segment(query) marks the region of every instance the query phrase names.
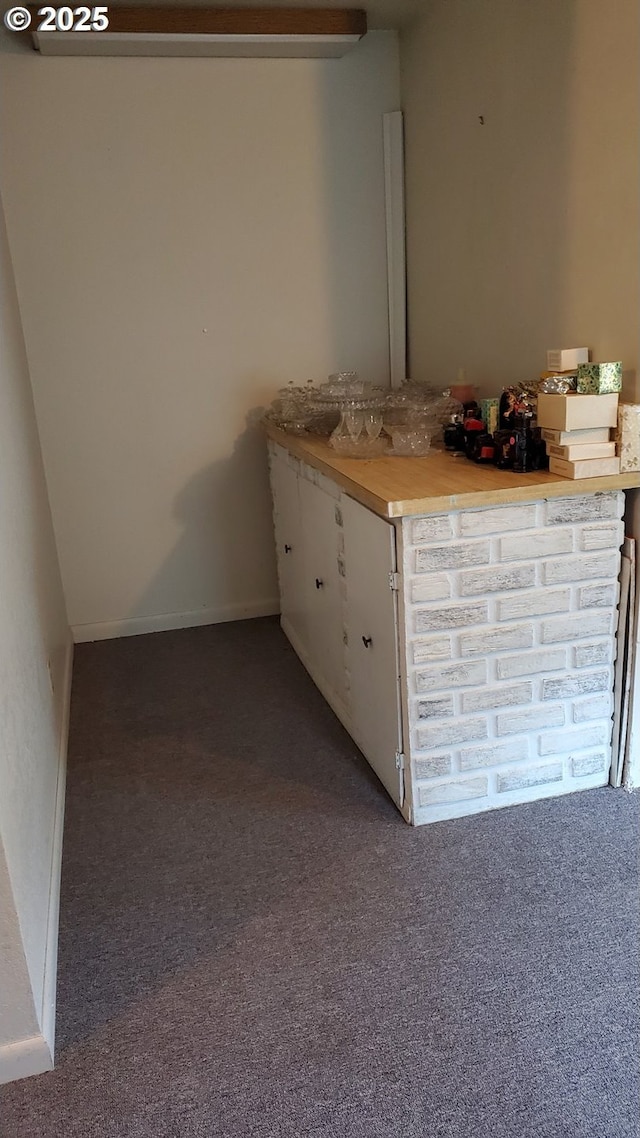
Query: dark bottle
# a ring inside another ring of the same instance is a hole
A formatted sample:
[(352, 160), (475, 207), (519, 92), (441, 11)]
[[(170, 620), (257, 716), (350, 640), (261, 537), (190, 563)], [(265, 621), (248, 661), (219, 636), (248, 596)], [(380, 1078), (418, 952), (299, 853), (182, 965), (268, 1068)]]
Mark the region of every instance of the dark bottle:
[(514, 457), (514, 445), (511, 441), (513, 437), (512, 431), (503, 429), (494, 433), (495, 455), (494, 459), (496, 466), (500, 469), (512, 469)]
[(465, 436), (465, 453), (468, 458), (474, 458), (477, 438), (487, 432), (484, 423), (479, 419), (466, 419), (464, 424)]
[(541, 433), (541, 428), (537, 427), (532, 427), (531, 434), (532, 438), (531, 467), (532, 470), (541, 470), (548, 469), (549, 463), (549, 458), (547, 454), (546, 445)]
[(519, 473), (526, 473), (532, 471), (532, 462), (533, 442), (531, 428), (532, 416), (528, 414), (519, 414), (515, 416), (513, 430), (510, 442), (513, 449), (513, 471)]
[(451, 422), (445, 425), (444, 432), (444, 445), (447, 450), (455, 452), (463, 452), (465, 448), (466, 438), (463, 423), (460, 416), (454, 416)]

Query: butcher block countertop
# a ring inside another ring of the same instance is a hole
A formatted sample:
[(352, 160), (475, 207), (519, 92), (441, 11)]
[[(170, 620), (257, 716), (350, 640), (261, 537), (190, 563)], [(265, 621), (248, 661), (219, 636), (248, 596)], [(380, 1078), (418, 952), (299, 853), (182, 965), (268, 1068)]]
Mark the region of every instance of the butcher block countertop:
[(492, 465), (478, 465), (462, 457), (454, 457), (447, 452), (435, 451), (427, 457), (417, 458), (386, 456), (373, 459), (353, 459), (337, 456), (325, 438), (289, 435), (268, 423), (266, 430), (272, 440), (337, 483), (346, 493), (384, 518), (393, 519), (407, 516), (446, 512), (469, 508), (640, 487), (640, 472), (571, 480), (544, 471), (521, 474), (500, 470)]

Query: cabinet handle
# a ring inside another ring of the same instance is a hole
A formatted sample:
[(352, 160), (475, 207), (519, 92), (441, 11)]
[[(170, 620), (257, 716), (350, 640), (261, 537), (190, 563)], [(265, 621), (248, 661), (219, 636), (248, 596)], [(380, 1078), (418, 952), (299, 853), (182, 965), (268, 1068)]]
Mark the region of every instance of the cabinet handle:
[(316, 587), (319, 591), (323, 586), (323, 582), (321, 579), (317, 578), (316, 577), (315, 582)]
[(362, 636), (362, 641), (365, 647), (365, 648), (369, 648), (372, 644), (372, 639), (373, 638), (369, 637)]
[(286, 554), (290, 553), (292, 549), (291, 545), (285, 543), (284, 547), (284, 551)]

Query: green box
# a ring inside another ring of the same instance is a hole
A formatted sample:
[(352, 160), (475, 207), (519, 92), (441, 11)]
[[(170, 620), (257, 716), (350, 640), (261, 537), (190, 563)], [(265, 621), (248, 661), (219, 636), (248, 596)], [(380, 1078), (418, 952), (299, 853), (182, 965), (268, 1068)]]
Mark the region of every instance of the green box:
[(578, 365), (577, 389), (580, 394), (607, 394), (620, 392), (622, 388), (622, 362), (607, 362), (605, 363), (591, 363)]

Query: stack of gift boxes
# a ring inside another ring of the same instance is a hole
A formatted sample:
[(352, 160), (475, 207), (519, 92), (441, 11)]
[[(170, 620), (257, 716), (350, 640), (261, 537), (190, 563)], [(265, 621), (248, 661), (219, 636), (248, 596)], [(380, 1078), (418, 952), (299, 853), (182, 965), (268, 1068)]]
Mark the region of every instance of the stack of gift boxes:
[(543, 373), (542, 379), (557, 377), (570, 382), (576, 388), (564, 394), (539, 392), (537, 403), (537, 422), (546, 445), (550, 472), (573, 479), (640, 470), (640, 405), (618, 403), (622, 384), (622, 366), (620, 362), (590, 363), (588, 348), (554, 350), (547, 353), (547, 372)]

